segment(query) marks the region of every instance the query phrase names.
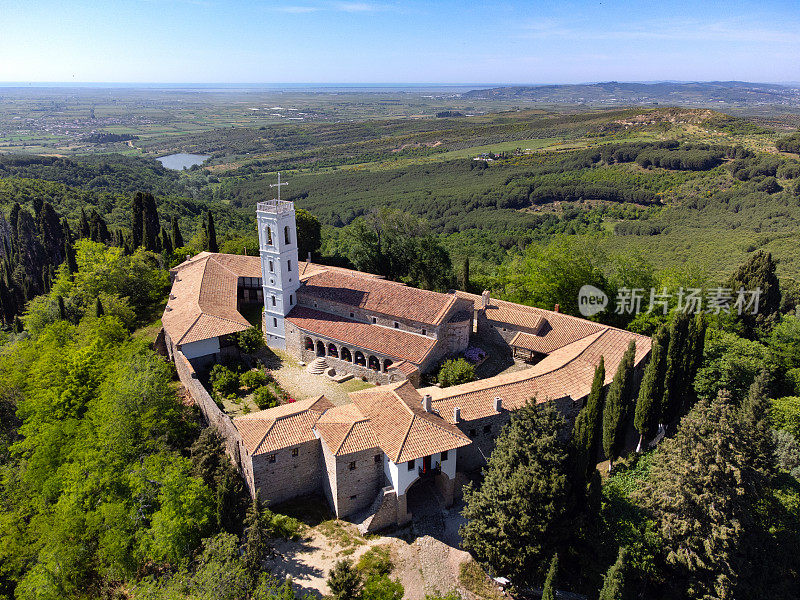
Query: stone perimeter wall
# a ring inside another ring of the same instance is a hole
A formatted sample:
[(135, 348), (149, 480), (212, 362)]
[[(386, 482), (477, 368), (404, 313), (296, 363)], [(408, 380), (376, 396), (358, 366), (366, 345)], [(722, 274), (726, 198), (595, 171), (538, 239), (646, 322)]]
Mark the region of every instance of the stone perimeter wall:
[(216, 428), (225, 441), (226, 451), (243, 475), (251, 496), (255, 496), (255, 486), (254, 481), (252, 459), (246, 452), (242, 438), (229, 416), (224, 413), (216, 404), (198, 378), (196, 370), (180, 350), (173, 350), (172, 355), (179, 379), (203, 414), (209, 426)]

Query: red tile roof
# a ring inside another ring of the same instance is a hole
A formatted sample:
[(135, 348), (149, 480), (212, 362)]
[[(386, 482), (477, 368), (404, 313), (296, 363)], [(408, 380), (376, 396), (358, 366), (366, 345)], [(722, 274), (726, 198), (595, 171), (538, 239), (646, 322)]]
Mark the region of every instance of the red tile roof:
[(443, 451), (456, 449), (470, 444), (471, 440), (458, 429), (434, 413), (429, 413), (422, 409), (422, 397), (408, 381), (351, 393), (350, 397), (358, 408), (369, 420), (380, 447), (394, 463), (402, 463)]
[(422, 363), (435, 346), (437, 340), (422, 335), (377, 325), (362, 323), (302, 306), (295, 306), (286, 319), (303, 331), (390, 357), (408, 361), (418, 365)]
[(406, 286), (404, 284), (376, 278), (354, 275), (343, 270), (327, 269), (306, 277), (304, 286), (297, 293), (310, 297), (366, 310), (373, 313), (419, 322), (435, 326), (441, 324), (456, 300), (455, 295), (423, 290)]
[(320, 437), (332, 454), (338, 456), (378, 448), (378, 442), (369, 420), (361, 412), (355, 404), (350, 403), (327, 410), (316, 423), (315, 428)]
[(252, 456), (273, 452), (316, 439), (313, 433), (313, 427), (323, 413), (334, 406), (324, 395), (319, 397), (291, 403), (234, 418), (233, 423), (241, 435), (248, 453)]

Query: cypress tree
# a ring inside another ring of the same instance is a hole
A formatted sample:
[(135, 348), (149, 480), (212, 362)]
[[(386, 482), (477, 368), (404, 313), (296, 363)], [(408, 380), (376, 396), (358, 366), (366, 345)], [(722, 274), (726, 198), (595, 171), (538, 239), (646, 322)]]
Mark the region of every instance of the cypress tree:
[(162, 227), (161, 232), (161, 246), (163, 251), (167, 256), (171, 256), (173, 252), (173, 246), (171, 241), (169, 235), (164, 227)]
[(58, 295), (57, 297), (56, 295), (58, 314), (60, 320), (66, 320), (66, 313), (64, 300), (62, 296)]
[(177, 216), (173, 215), (172, 220), (172, 241), (175, 248), (183, 247), (184, 243), (179, 227), (178, 220)]
[(363, 581), (358, 570), (354, 568), (352, 561), (348, 559), (344, 559), (337, 562), (329, 574), (327, 581), (332, 597), (336, 600), (359, 600), (362, 596)]
[(246, 513), (244, 521), (244, 537), (243, 551), (245, 566), (254, 582), (261, 570), (262, 559), (267, 548), (268, 535), (264, 526), (264, 515), (259, 498), (258, 492)]
[(65, 252), (67, 268), (69, 273), (72, 274), (76, 273), (78, 269), (74, 249), (69, 241), (65, 241)]
[(50, 282), (49, 275), (50, 271), (49, 266), (43, 266), (42, 275), (42, 288), (44, 293), (48, 293), (50, 290)]
[(132, 238), (131, 240), (133, 249), (138, 248), (142, 245), (143, 240), (144, 216), (144, 197), (141, 192), (137, 192), (134, 196), (132, 203), (132, 225), (131, 232)]
[(86, 213), (83, 207), (81, 209), (81, 214), (79, 222), (79, 236), (82, 238), (90, 238), (91, 233), (91, 229), (90, 224), (87, 218)]
[(626, 600), (630, 595), (627, 589), (627, 565), (629, 558), (629, 551), (627, 547), (621, 547), (615, 562), (609, 569), (604, 578), (604, 582), (599, 596), (599, 600)]
[(208, 210), (207, 221), (207, 250), (210, 252), (216, 253), (220, 251), (219, 250), (217, 243), (215, 227), (212, 213)]
[(576, 417), (572, 435), (571, 448), (575, 465), (574, 474), (576, 483), (588, 480), (592, 471), (596, 469), (596, 462), (599, 441), (602, 436), (602, 422), (605, 397), (605, 370), (603, 357), (601, 357), (595, 372), (590, 392), (585, 405)]
[(19, 316), (20, 315), (15, 315), (14, 320), (14, 324), (13, 326), (14, 332), (18, 334), (22, 332), (24, 328), (23, 323)]
[(661, 326), (652, 339), (651, 353), (650, 360), (645, 370), (636, 405), (634, 419), (634, 425), (640, 436), (636, 452), (640, 452), (644, 439), (652, 436), (660, 421), (661, 399), (663, 395), (664, 378), (666, 371), (666, 344), (668, 344), (668, 330), (666, 326)]
[(686, 350), (686, 346), (690, 316), (685, 312), (678, 312), (674, 316), (669, 328), (669, 341), (666, 358), (666, 369), (664, 379), (664, 390), (660, 410), (662, 423), (666, 425), (679, 417), (683, 401), (684, 388), (683, 357)]
[(558, 554), (554, 554), (552, 559), (550, 565), (544, 585), (541, 600), (556, 600), (556, 584), (558, 569)]
[(633, 383), (633, 372), (635, 356), (635, 340), (631, 341), (621, 360), (608, 392), (603, 413), (603, 447), (606, 457), (609, 461), (609, 472), (611, 469), (614, 459), (618, 457), (623, 447), (629, 407), (632, 401)]
[(159, 220), (155, 198), (149, 193), (144, 195), (143, 200), (143, 241), (145, 249), (155, 252), (160, 251), (159, 237), (160, 229)]
[(98, 318), (102, 317), (105, 313), (104, 312), (104, 308), (102, 304), (101, 300), (99, 297), (96, 299), (95, 308), (95, 316)]
[(697, 395), (694, 387), (694, 383), (698, 370), (702, 363), (705, 343), (706, 327), (706, 321), (702, 313), (698, 313), (688, 324), (686, 348), (683, 353), (683, 361), (681, 379), (680, 417), (685, 415), (697, 401)]
[(464, 259), (462, 271), (462, 289), (465, 291), (469, 291), (470, 287), (470, 262), (469, 257), (465, 257)]
[(765, 369), (760, 372), (749, 389), (748, 394), (742, 403), (740, 410), (740, 417), (742, 436), (744, 443), (745, 460), (758, 475), (759, 484), (764, 478), (774, 475), (774, 445), (769, 417), (770, 405), (769, 397), (772, 378), (769, 370)]

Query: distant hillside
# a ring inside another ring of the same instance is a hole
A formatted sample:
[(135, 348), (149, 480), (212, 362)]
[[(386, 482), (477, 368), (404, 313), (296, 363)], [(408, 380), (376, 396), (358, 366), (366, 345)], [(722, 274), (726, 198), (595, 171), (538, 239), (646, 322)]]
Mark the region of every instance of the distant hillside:
[(800, 88), (780, 85), (731, 81), (727, 82), (649, 83), (626, 83), (613, 81), (593, 84), (526, 86), (497, 87), (466, 92), (462, 97), (475, 99), (520, 100), (563, 103), (641, 104), (656, 103), (701, 105), (706, 106), (722, 103), (741, 105), (764, 104), (781, 104), (791, 106), (800, 106)]

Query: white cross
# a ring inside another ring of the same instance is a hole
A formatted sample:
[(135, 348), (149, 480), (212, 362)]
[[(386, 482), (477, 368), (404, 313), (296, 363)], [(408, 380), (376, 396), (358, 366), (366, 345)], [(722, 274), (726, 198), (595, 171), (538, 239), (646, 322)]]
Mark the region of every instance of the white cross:
[(278, 189), (278, 195), (277, 200), (280, 201), (280, 192), (281, 186), (286, 185), (288, 185), (288, 182), (281, 182), (281, 175), (279, 171), (277, 175), (278, 177), (278, 183), (274, 184), (270, 184), (270, 187), (277, 187)]

